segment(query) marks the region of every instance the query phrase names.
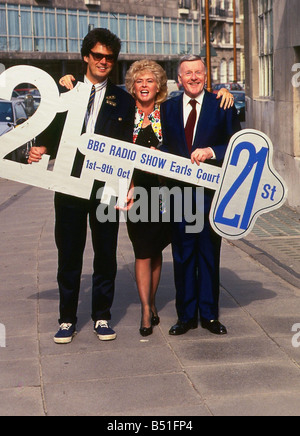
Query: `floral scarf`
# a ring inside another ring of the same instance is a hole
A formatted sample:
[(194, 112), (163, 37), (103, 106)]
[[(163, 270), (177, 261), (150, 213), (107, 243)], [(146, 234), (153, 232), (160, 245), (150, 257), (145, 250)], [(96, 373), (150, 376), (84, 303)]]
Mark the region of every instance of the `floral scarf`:
[[(162, 143), (162, 133), (160, 117), (160, 107), (157, 103), (154, 108), (154, 110), (148, 117), (151, 123), (152, 127), (153, 130), (157, 137), (160, 143), (161, 141)], [(142, 127), (145, 115), (142, 110), (141, 110), (136, 107), (135, 121), (134, 123), (133, 142), (135, 143), (139, 133)]]

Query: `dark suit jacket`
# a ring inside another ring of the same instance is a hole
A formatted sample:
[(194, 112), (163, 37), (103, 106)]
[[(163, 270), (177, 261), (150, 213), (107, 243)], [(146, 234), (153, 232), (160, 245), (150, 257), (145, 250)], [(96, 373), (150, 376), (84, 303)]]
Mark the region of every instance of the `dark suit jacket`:
[[(235, 107), (225, 110), (220, 107), (220, 101), (216, 99), (216, 95), (205, 91), (202, 107), (196, 130), (192, 151), (198, 148), (202, 148), (211, 147), (214, 151), (216, 156), (216, 160), (209, 160), (209, 164), (221, 166), (231, 136), (241, 129), (240, 123), (238, 117)], [(161, 116), (163, 140), (163, 144), (161, 150), (183, 157), (190, 158), (190, 156), (185, 137), (183, 115), (183, 95), (168, 100), (161, 105)], [(214, 193), (213, 191), (205, 190), (205, 212), (209, 212), (211, 200)]]
[[(94, 133), (129, 142), (133, 142), (133, 131), (135, 111), (135, 101), (128, 93), (112, 83), (113, 82), (108, 81), (106, 92), (97, 120)], [(37, 144), (40, 145), (46, 146), (50, 155), (55, 158), (65, 120), (66, 114), (59, 113), (51, 124), (37, 139)], [(67, 92), (65, 88), (60, 88), (60, 92)], [(106, 102), (111, 101), (115, 103), (115, 106)], [(78, 80), (83, 82), (83, 76)], [(78, 81), (76, 81), (74, 85), (75, 87)], [(114, 99), (109, 99), (112, 95)]]

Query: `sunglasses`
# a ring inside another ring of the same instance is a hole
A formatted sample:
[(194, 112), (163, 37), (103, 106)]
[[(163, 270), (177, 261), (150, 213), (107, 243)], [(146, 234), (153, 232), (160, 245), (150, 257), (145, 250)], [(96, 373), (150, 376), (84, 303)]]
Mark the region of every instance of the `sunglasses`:
[(92, 51), (90, 51), (90, 53), (95, 61), (101, 61), (104, 57), (106, 60), (106, 62), (110, 63), (114, 62), (115, 57), (114, 56), (113, 54), (108, 54), (96, 53)]

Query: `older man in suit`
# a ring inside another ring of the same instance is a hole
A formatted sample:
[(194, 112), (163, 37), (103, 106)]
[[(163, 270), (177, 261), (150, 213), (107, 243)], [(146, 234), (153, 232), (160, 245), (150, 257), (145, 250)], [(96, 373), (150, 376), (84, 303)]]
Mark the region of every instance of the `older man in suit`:
[[(60, 295), (60, 327), (54, 338), (55, 343), (70, 343), (76, 333), (77, 311), (84, 251), (87, 232), (87, 218), (89, 218), (94, 252), (92, 292), (92, 318), (94, 322), (94, 330), (100, 340), (112, 340), (116, 338), (116, 333), (110, 326), (108, 322), (111, 318), (110, 310), (113, 302), (114, 292), (114, 285), (117, 268), (116, 255), (117, 241), (119, 222), (102, 222), (97, 221), (96, 212), (99, 202), (96, 197), (97, 190), (101, 187), (101, 182), (95, 182), (91, 198), (87, 200), (59, 193), (55, 193), (55, 210), (56, 214), (55, 233), (55, 238), (58, 250), (58, 272), (57, 276)], [(83, 42), (81, 52), (86, 74), (80, 80), (92, 86), (91, 96), (83, 126), (83, 131), (102, 135), (126, 141), (131, 142), (134, 122), (135, 104), (134, 99), (127, 93), (112, 83), (108, 78), (117, 60), (121, 47), (121, 42), (118, 37), (106, 29), (97, 28), (88, 33)], [(44, 153), (54, 155), (59, 142), (66, 115), (58, 114), (53, 122), (38, 139), (39, 147), (34, 147), (30, 152), (29, 163), (39, 161)], [(73, 177), (80, 177), (84, 157), (77, 151), (72, 173)]]
[[(161, 107), (161, 117), (163, 132), (163, 145), (162, 150), (177, 155), (190, 158), (193, 163), (198, 164), (205, 162), (215, 165), (221, 165), (230, 137), (241, 128), (236, 111), (234, 107), (226, 110), (221, 109), (215, 95), (204, 90), (207, 77), (206, 67), (200, 56), (186, 55), (180, 61), (178, 71), (178, 79), (184, 90), (184, 94), (163, 103)], [(199, 312), (202, 327), (215, 334), (227, 334), (226, 327), (219, 322), (219, 279), (221, 238), (212, 230), (208, 218), (214, 192), (205, 189), (204, 198), (204, 228), (202, 232), (191, 234), (185, 232), (186, 223), (184, 219), (180, 222), (172, 222), (172, 248), (174, 264), (174, 273), (176, 292), (176, 305), (178, 321), (168, 332), (172, 335), (180, 335), (198, 327), (198, 314)], [(182, 191), (184, 196), (184, 185)]]

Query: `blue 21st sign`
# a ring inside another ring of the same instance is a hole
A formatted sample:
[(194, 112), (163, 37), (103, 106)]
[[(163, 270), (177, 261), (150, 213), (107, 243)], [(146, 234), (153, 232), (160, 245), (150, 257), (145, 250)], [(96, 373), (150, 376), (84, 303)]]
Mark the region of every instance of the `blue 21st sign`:
[[(36, 86), (41, 94), (41, 103), (32, 117), (17, 128), (0, 137), (0, 177), (83, 198), (89, 198), (95, 179), (106, 182), (102, 197), (102, 202), (108, 202), (112, 195), (124, 195), (124, 188), (129, 189), (132, 176), (135, 168), (158, 174), (162, 176), (186, 182), (190, 184), (215, 190), (210, 216), (211, 225), (218, 234), (229, 239), (236, 239), (244, 237), (251, 231), (258, 216), (262, 214), (280, 207), (286, 199), (287, 191), (285, 183), (272, 166), (273, 147), (269, 138), (261, 132), (254, 130), (243, 130), (232, 137), (228, 147), (222, 169), (205, 163), (198, 166), (184, 158), (98, 135), (80, 134), (90, 93), (90, 86), (80, 83), (71, 91), (60, 95), (56, 83), (46, 72), (32, 66), (15, 66), (0, 74), (0, 98), (10, 100), (13, 90), (19, 83), (28, 82)], [(50, 156), (44, 155), (39, 163), (31, 165), (22, 164), (6, 160), (5, 156), (38, 135), (48, 127), (58, 112), (68, 112), (53, 170), (48, 169)], [(77, 149), (86, 157), (80, 178), (72, 177), (71, 173)]]
[(239, 132), (232, 137), (229, 144), (222, 169), (223, 175), (220, 189), (215, 194), (211, 210), (211, 221), (215, 231), (226, 237), (233, 239), (237, 239), (243, 237), (250, 232), (253, 227), (258, 216), (269, 211), (279, 208), (285, 201), (287, 193), (287, 189), (284, 182), (274, 169), (272, 163), (273, 147), (269, 138), (261, 132), (249, 129)]

